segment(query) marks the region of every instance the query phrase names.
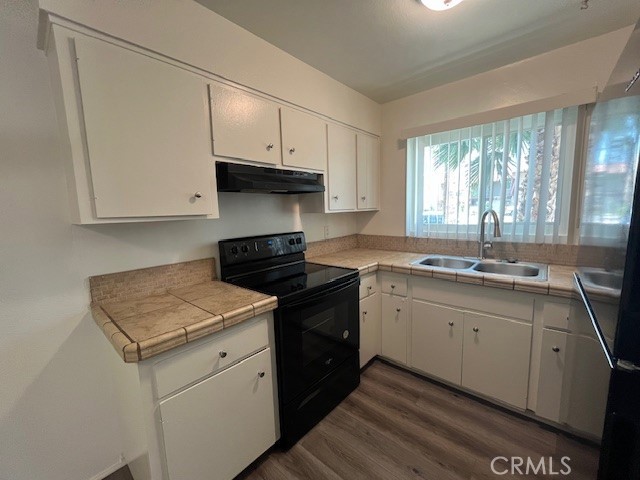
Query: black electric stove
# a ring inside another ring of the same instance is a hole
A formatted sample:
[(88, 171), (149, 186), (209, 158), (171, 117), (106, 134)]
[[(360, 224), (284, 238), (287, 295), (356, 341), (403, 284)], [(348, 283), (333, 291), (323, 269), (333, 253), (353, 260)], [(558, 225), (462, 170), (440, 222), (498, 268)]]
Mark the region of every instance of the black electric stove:
[(280, 445), (285, 448), (290, 447), (359, 385), (359, 275), (357, 270), (328, 266), (306, 262), (304, 254), (306, 243), (303, 231), (284, 234), (239, 238), (219, 242), (221, 275), (223, 281), (278, 297), (278, 307), (274, 312), (281, 434)]

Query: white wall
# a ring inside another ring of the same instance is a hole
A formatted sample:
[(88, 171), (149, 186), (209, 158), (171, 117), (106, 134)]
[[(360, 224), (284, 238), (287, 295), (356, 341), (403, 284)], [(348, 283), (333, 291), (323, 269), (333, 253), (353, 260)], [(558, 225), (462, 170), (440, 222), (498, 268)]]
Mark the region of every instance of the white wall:
[(376, 215), (359, 216), (358, 220), (361, 233), (401, 236), (405, 236), (405, 207), (406, 143), (400, 140), (402, 130), (440, 122), (567, 94), (604, 86), (633, 28), (626, 28), (565, 47), (475, 76), (387, 103), (383, 107), (381, 212)]
[[(58, 133), (45, 56), (36, 49), (37, 6), (35, 0), (0, 0), (0, 193), (0, 480), (86, 480), (117, 463), (121, 452), (120, 431), (113, 401), (114, 384), (108, 366), (117, 355), (87, 314), (88, 298), (88, 276), (205, 257), (215, 254), (220, 238), (303, 229), (309, 240), (322, 239), (324, 225), (329, 224), (331, 237), (356, 233), (355, 214), (300, 214), (295, 197), (229, 194), (220, 195), (220, 220), (210, 220), (82, 227), (70, 225), (63, 161), (59, 154)], [(97, 7), (108, 2), (82, 2)], [(324, 97), (317, 90), (312, 97)]]

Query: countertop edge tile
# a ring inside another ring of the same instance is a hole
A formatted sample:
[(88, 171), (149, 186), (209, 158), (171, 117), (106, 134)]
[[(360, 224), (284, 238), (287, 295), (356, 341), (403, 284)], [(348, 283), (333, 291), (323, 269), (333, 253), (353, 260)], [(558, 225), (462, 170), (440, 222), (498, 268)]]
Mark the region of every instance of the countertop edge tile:
[(138, 342), (140, 359), (143, 360), (176, 347), (187, 343), (187, 333), (184, 327), (181, 328)]
[(254, 318), (254, 308), (252, 304), (247, 306), (243, 306), (221, 314), (223, 318), (223, 324), (225, 329), (230, 327), (250, 318)]
[(255, 316), (271, 311), (277, 308), (278, 304), (278, 299), (274, 296), (253, 303), (254, 315)]
[(184, 327), (186, 333), (187, 343), (191, 342), (197, 339), (224, 330), (223, 319), (221, 315), (216, 315), (201, 321)]

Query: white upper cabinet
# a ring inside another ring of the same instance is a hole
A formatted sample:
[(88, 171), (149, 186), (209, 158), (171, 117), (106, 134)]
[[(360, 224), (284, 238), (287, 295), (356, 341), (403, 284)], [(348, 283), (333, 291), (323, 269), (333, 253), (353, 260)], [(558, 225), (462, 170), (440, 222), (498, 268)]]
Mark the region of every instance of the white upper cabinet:
[(327, 129), (328, 161), (328, 169), (327, 173), (328, 179), (328, 211), (346, 211), (355, 210), (357, 205), (356, 198), (356, 133), (350, 129), (337, 125), (329, 124)]
[(282, 142), (282, 164), (286, 167), (295, 167), (322, 171), (326, 170), (327, 156), (326, 123), (318, 117), (286, 107), (281, 107), (280, 111)]
[(211, 187), (208, 178), (212, 175), (213, 163), (207, 148), (208, 141), (206, 116), (203, 108), (206, 104), (206, 88), (202, 78), (178, 68), (120, 47), (92, 39), (78, 38), (76, 42), (77, 62), (97, 218), (185, 215), (205, 215), (211, 213)]
[(63, 136), (63, 152), (72, 164), (67, 173), (74, 224), (172, 219), (189, 217), (200, 218), (218, 216), (214, 166), (210, 148), (206, 84), (203, 77), (125, 47), (55, 26), (47, 50), (56, 103)]
[(277, 104), (242, 91), (232, 87), (211, 83), (209, 87), (211, 105), (213, 152), (216, 156), (228, 157), (278, 165), (281, 161), (280, 124), (279, 119), (279, 109)]
[(363, 134), (357, 134), (357, 210), (372, 210), (379, 209), (380, 155), (379, 138)]

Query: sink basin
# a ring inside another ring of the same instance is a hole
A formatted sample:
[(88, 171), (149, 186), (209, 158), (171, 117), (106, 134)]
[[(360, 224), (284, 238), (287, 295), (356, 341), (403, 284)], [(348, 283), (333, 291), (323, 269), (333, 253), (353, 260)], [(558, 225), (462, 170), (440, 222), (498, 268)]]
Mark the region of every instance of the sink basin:
[(499, 261), (479, 260), (479, 259), (439, 255), (432, 255), (425, 258), (413, 262), (414, 265), (419, 265), (431, 267), (444, 270), (453, 270), (467, 274), (474, 274), (481, 275), (485, 273), (515, 277), (522, 277), (536, 281), (543, 281), (547, 279), (547, 265), (519, 263), (507, 263)]
[(580, 274), (585, 284), (593, 286), (597, 288), (605, 288), (615, 290), (621, 290), (623, 278), (622, 273), (618, 272), (612, 272), (599, 269), (581, 269)]
[(524, 277), (537, 277), (540, 273), (540, 268), (536, 266), (516, 263), (505, 263), (481, 262), (474, 267), (474, 270), (485, 273), (488, 273)]
[(473, 266), (476, 262), (476, 261), (460, 258), (453, 257), (435, 256), (430, 256), (417, 263), (421, 265), (434, 266), (443, 268), (454, 269), (467, 269)]

